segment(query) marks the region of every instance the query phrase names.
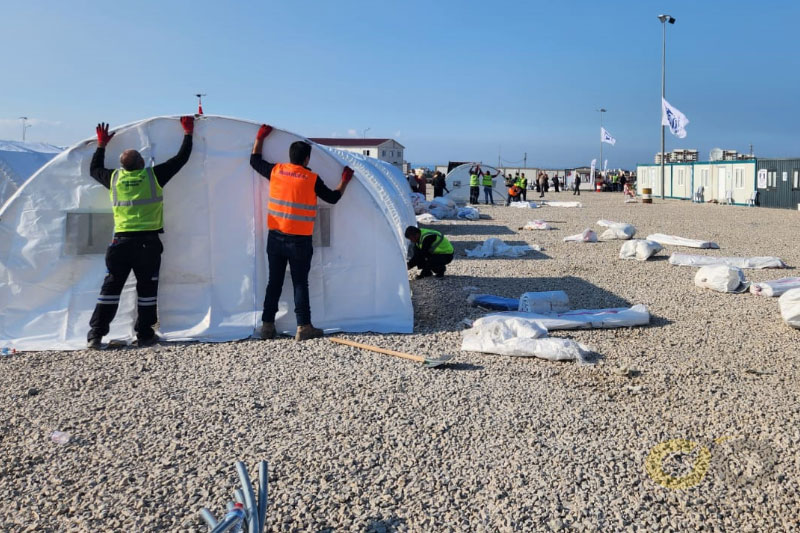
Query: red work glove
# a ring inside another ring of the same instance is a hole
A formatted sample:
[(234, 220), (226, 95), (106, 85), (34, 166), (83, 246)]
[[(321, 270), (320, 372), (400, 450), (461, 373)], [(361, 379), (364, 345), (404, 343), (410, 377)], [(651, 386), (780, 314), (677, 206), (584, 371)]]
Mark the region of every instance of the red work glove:
[(115, 132), (109, 133), (109, 125), (105, 123), (101, 123), (96, 126), (96, 131), (98, 143), (98, 147), (105, 147), (107, 144), (115, 134)]
[(270, 125), (262, 124), (259, 129), (257, 133), (256, 139), (260, 141), (264, 139), (270, 134), (273, 129)]
[(180, 119), (181, 124), (186, 135), (190, 135), (193, 133), (194, 125), (194, 117), (190, 116), (182, 116)]
[(342, 180), (345, 184), (346, 183), (350, 181), (354, 173), (354, 172), (349, 166), (345, 166), (342, 172)]

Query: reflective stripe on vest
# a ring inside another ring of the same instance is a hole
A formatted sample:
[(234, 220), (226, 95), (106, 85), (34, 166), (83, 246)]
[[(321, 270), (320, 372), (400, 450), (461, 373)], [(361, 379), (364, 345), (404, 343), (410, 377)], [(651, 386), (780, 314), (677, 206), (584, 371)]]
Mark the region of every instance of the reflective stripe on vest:
[(473, 174), (471, 175), (470, 176), (470, 186), (478, 186), (479, 184), (479, 179), (477, 174)]
[(454, 250), (451, 243), (446, 239), (444, 237), (442, 233), (434, 230), (424, 229), (420, 229), (421, 234), (416, 246), (421, 249), (423, 241), (428, 235), (435, 235), (435, 242), (429, 247), (429, 251), (434, 254), (452, 254)]
[(163, 229), (163, 201), (162, 188), (157, 182), (152, 167), (139, 170), (129, 171), (122, 169), (117, 169), (113, 171), (110, 182), (110, 194), (115, 227), (115, 232), (150, 231)]
[(281, 163), (275, 165), (270, 176), (270, 183), (269, 200), (267, 212), (267, 225), (270, 230), (277, 230), (287, 234), (312, 236), (317, 211), (315, 186), (317, 175), (309, 170), (299, 165)]
[(490, 188), (493, 184), (492, 180), (492, 176), (488, 174), (487, 174), (483, 176), (482, 180), (482, 184), (485, 186), (490, 186)]

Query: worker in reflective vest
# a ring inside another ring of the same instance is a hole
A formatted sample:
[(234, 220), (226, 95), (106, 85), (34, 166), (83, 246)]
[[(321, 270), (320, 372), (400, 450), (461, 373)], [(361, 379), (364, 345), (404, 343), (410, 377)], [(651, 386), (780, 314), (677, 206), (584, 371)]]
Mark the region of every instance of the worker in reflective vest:
[(407, 265), (408, 270), (417, 266), (420, 270), (415, 279), (421, 279), (433, 275), (439, 278), (443, 277), (446, 269), (446, 265), (452, 262), (454, 250), (452, 245), (439, 231), (427, 229), (421, 229), (414, 226), (408, 226), (405, 231), (405, 235), (414, 245), (412, 249), (412, 256)]
[(159, 340), (153, 328), (158, 319), (157, 296), (162, 247), (158, 234), (163, 232), (163, 188), (187, 162), (191, 154), (194, 119), (190, 116), (183, 116), (180, 120), (184, 133), (183, 142), (176, 156), (154, 167), (145, 167), (144, 159), (138, 151), (129, 149), (119, 155), (122, 168), (113, 170), (104, 168), (105, 148), (116, 132), (109, 133), (108, 124), (102, 123), (96, 127), (97, 147), (90, 165), (90, 176), (109, 189), (114, 221), (114, 235), (105, 257), (107, 271), (94, 312), (90, 320), (90, 330), (87, 339), (89, 349), (100, 349), (103, 336), (108, 334), (111, 323), (118, 309), (120, 296), (131, 270), (137, 279), (137, 318), (134, 326), (138, 346), (150, 346)]
[(306, 141), (297, 141), (291, 144), (289, 152), (290, 163), (271, 164), (262, 158), (263, 142), (272, 130), (271, 126), (261, 125), (256, 135), (250, 161), (251, 166), (270, 182), (267, 215), (268, 236), (266, 249), (269, 269), (268, 281), (264, 302), (260, 335), (262, 339), (271, 339), (276, 337), (275, 320), (287, 265), (290, 269), (294, 291), (295, 312), (297, 323), (296, 340), (300, 341), (323, 336), (323, 330), (313, 327), (311, 320), (308, 279), (313, 251), (312, 236), (317, 210), (317, 197), (330, 204), (337, 204), (354, 174), (350, 167), (344, 167), (340, 182), (334, 190), (329, 189), (318, 175), (308, 168), (312, 147)]
[(478, 204), (479, 197), (480, 175), (480, 165), (476, 165), (470, 168), (470, 179), (469, 183), (470, 191), (470, 195), (469, 204)]
[(494, 206), (493, 195), (494, 180), (500, 173), (499, 169), (493, 177), (487, 169), (482, 176), (482, 183), (484, 192), (485, 202), (488, 206), (490, 203)]
[(524, 173), (522, 173), (517, 184), (520, 189), (520, 194), (522, 201), (527, 201), (527, 192), (528, 182), (526, 177)]

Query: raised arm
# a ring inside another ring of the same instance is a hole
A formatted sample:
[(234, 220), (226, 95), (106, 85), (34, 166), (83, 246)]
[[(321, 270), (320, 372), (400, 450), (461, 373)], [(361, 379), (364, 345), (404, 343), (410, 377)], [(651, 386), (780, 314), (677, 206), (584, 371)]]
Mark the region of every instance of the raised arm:
[(339, 183), (335, 189), (331, 190), (325, 185), (321, 178), (318, 177), (315, 183), (315, 192), (318, 197), (327, 203), (334, 204), (338, 202), (346, 189), (353, 175), (353, 171), (349, 166), (345, 166), (342, 172), (342, 176)]
[(110, 181), (113, 170), (104, 167), (105, 148), (109, 141), (115, 134), (115, 132), (109, 133), (108, 128), (110, 127), (105, 123), (101, 123), (96, 126), (97, 142), (97, 148), (92, 158), (90, 166), (90, 175), (105, 187), (110, 189)]
[(267, 124), (262, 124), (257, 133), (256, 136), (251, 154), (250, 163), (251, 167), (262, 176), (268, 179), (270, 178), (274, 163), (267, 162), (262, 158), (263, 144), (265, 139), (271, 132), (273, 128)]
[(180, 148), (177, 154), (172, 158), (154, 167), (153, 169), (160, 186), (163, 187), (175, 176), (188, 161), (192, 150), (193, 142), (193, 136), (194, 118), (191, 116), (183, 116), (180, 120), (184, 133), (184, 137)]

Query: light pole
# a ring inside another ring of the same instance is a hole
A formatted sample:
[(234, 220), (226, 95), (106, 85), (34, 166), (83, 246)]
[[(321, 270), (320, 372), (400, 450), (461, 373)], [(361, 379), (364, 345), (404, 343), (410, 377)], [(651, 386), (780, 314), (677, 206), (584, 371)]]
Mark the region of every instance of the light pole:
[(26, 130), (31, 127), (33, 126), (28, 124), (27, 123), (28, 117), (22, 116), (24, 117), (19, 117), (22, 122), (22, 142), (24, 143), (26, 139)]
[(603, 128), (603, 113), (607, 112), (607, 109), (601, 108), (597, 110), (600, 114), (601, 135), (600, 148), (600, 158), (598, 164), (599, 168), (602, 168), (603, 162), (603, 132), (602, 134)]
[[(662, 89), (661, 93), (662, 101), (662, 107), (665, 97), (665, 61), (666, 39), (666, 23), (674, 24), (676, 19), (670, 15), (660, 14), (658, 18), (662, 24)], [(661, 196), (662, 200), (665, 199), (665, 127), (662, 123), (661, 128), (661, 151), (660, 155), (661, 159)]]
[(366, 134), (371, 128), (372, 127), (367, 127), (369, 128), (364, 129), (362, 134), (362, 138), (366, 138)]

